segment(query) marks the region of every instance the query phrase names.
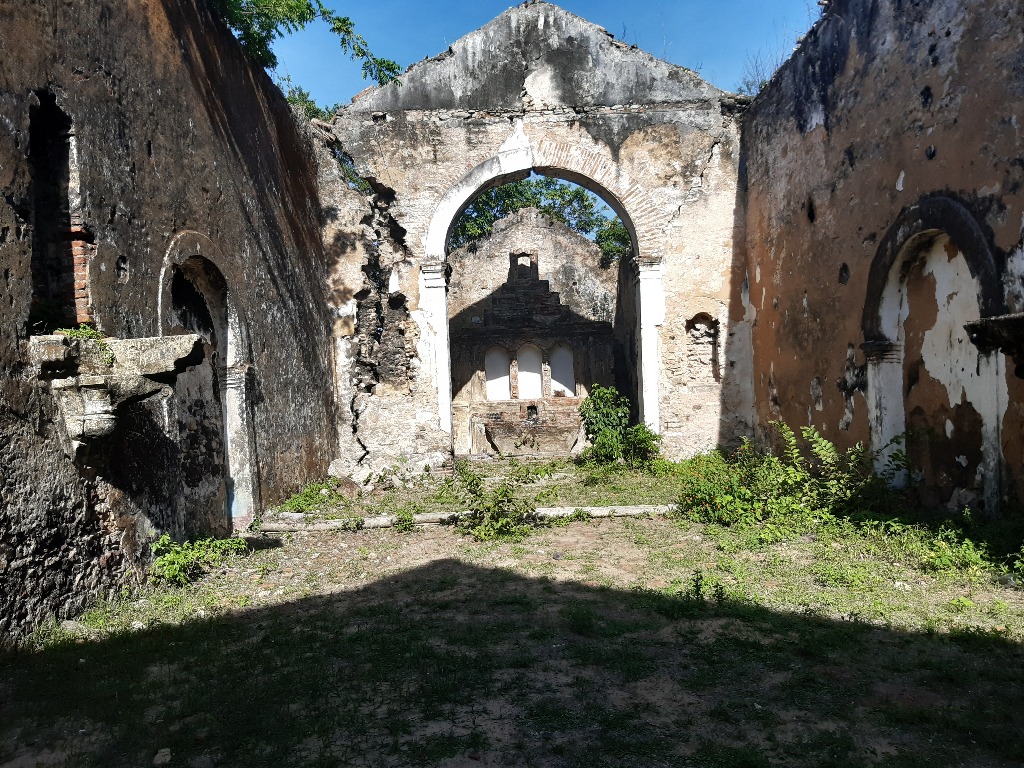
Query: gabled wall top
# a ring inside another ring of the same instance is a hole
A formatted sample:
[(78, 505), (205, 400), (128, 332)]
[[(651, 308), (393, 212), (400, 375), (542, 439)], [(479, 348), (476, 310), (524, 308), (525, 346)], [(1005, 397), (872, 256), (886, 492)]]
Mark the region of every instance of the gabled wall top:
[(401, 84), (371, 89), (356, 98), (347, 111), (459, 110), (512, 111), (581, 106), (607, 106), (633, 104), (675, 104), (717, 100), (723, 93), (690, 70), (663, 61), (614, 39), (606, 30), (547, 2), (532, 1), (513, 7), (482, 28), (463, 37), (442, 54), (414, 65), (401, 77)]

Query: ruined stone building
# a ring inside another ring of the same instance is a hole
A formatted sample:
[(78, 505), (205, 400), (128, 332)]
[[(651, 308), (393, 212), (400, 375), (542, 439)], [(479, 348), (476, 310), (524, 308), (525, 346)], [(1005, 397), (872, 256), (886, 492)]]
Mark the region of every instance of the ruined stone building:
[[(664, 452), (677, 458), (761, 434), (771, 420), (813, 425), (842, 447), (861, 441), (883, 450), (901, 433), (929, 504), (1009, 510), (1024, 477), (1024, 11), (1018, 0), (833, 0), (790, 59), (751, 103), (613, 38), (602, 29), (542, 1), (518, 6), (402, 75), (402, 85), (369, 89), (327, 124), (296, 121), (279, 91), (198, 0), (0, 1), (0, 628), (26, 627), (51, 612), (70, 613), (99, 591), (134, 577), (153, 535), (226, 534), (328, 469), (361, 480), (390, 465), (438, 466), (458, 453), (565, 455), (579, 445), (578, 403), (593, 383), (613, 383), (633, 399), (640, 418), (663, 436)], [(451, 253), (448, 236), (461, 211), (483, 190), (536, 172), (578, 183), (603, 197), (631, 232), (633, 259), (602, 270), (589, 242), (531, 210), (500, 223), (490, 240)], [(42, 329), (91, 322), (109, 342), (46, 335)], [(339, 158), (370, 183), (371, 195), (351, 186)]]

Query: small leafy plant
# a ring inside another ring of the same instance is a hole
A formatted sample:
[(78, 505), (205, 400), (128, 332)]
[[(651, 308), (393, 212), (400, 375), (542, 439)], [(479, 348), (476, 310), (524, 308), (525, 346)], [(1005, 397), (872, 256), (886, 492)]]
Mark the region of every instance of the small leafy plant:
[(163, 582), (178, 586), (185, 586), (194, 581), (208, 569), (217, 565), (230, 555), (243, 554), (249, 550), (245, 541), (238, 538), (216, 539), (209, 538), (179, 543), (172, 540), (168, 534), (164, 534), (151, 546), (155, 558), (150, 573), (152, 581)]
[(415, 528), (415, 515), (418, 509), (415, 505), (408, 505), (399, 508), (393, 512), (393, 526), (396, 531), (404, 533), (412, 532)]
[(507, 476), (494, 488), (487, 488), (482, 477), (471, 470), (466, 462), (459, 462), (456, 468), (456, 476), (462, 488), (464, 500), (468, 508), (466, 513), (458, 518), (456, 524), (457, 529), (479, 541), (508, 540), (517, 540), (527, 536), (538, 522), (534, 502), (517, 494), (523, 482)]
[(339, 492), (337, 485), (333, 480), (311, 483), (282, 503), (279, 508), (282, 511), (304, 513), (308, 514), (326, 509), (343, 507), (347, 505), (348, 499)]
[(502, 540), (517, 540), (529, 535), (537, 521), (534, 505), (528, 500), (516, 496), (516, 484), (506, 479), (493, 490), (485, 489), (472, 500), (467, 516), (460, 520), (459, 528), (479, 541)]
[(77, 328), (67, 328), (57, 329), (55, 333), (63, 335), (70, 339), (86, 341), (94, 341), (99, 349), (104, 363), (108, 366), (113, 366), (115, 360), (115, 356), (106, 341), (106, 337), (100, 332), (88, 324), (83, 323)]

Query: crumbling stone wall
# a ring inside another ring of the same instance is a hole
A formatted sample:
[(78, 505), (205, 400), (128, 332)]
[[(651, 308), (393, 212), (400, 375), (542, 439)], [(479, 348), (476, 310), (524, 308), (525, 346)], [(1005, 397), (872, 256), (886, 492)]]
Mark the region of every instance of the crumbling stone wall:
[[(736, 217), (739, 146), (735, 99), (704, 82), (692, 71), (670, 65), (613, 39), (607, 32), (548, 3), (533, 2), (512, 8), (441, 55), (413, 66), (402, 78), (402, 85), (370, 89), (339, 113), (330, 127), (362, 175), (389, 198), (388, 214), (401, 233), (402, 253), (385, 274), (390, 296), (405, 304), (416, 330), (416, 352), (407, 389), (397, 392), (382, 387), (373, 400), (384, 417), (374, 423), (416, 425), (415, 440), (372, 447), (366, 461), (385, 464), (403, 455), (417, 462), (451, 451), (448, 315), (445, 298), (448, 230), (464, 206), (482, 189), (538, 171), (575, 182), (601, 193), (635, 234), (637, 255), (628, 284), (627, 314), (637, 315), (632, 358), (624, 362), (639, 374), (635, 392), (644, 418), (664, 434), (667, 453), (676, 456), (707, 449), (746, 433), (753, 406), (749, 396), (750, 358), (743, 345), (748, 336), (733, 274), (734, 238), (743, 221)], [(684, 372), (673, 372), (670, 362), (685, 356), (688, 322), (699, 315), (710, 315), (736, 343), (720, 345), (722, 380), (696, 387)], [(358, 432), (371, 423), (360, 417)]]
[[(336, 452), (330, 332), (320, 205), (310, 138), (301, 134), (283, 98), (262, 70), (251, 66), (232, 37), (197, 0), (66, 3), (3, 0), (0, 5), (4, 65), (0, 69), (0, 401), (0, 632), (30, 625), (53, 611), (64, 614), (132, 572), (145, 537), (158, 530), (220, 532), (232, 525), (225, 507), (240, 488), (225, 474), (232, 433), (218, 428), (218, 419), (247, 421), (246, 455), (235, 460), (248, 468), (250, 514), (325, 472)], [(164, 337), (189, 331), (174, 319), (173, 274), (197, 257), (213, 264), (224, 280), (224, 340), (203, 339), (207, 348), (185, 366), (142, 377), (160, 386), (117, 407), (117, 428), (94, 445), (87, 460), (71, 451), (58, 380), (79, 381), (76, 391), (94, 391), (80, 381), (86, 369), (60, 377), (44, 376), (32, 361), (29, 316), (43, 273), (37, 269), (40, 236), (48, 249), (65, 242), (68, 250), (55, 259), (65, 324), (90, 318), (103, 333), (122, 339)], [(45, 102), (57, 110), (48, 130), (54, 161), (66, 163), (61, 173), (44, 170), (38, 117)], [(236, 410), (229, 413), (218, 400), (223, 383)], [(57, 204), (35, 193), (47, 183)], [(52, 216), (64, 221), (44, 232)]]
[(1000, 485), (1005, 496), (1024, 473), (1024, 386), (999, 339), (1009, 320), (994, 320), (980, 330), (967, 331), (964, 324), (1020, 311), (1024, 179), (1020, 126), (1024, 120), (1024, 60), (1021, 55), (1024, 8), (1011, 0), (907, 2), (896, 0), (834, 0), (794, 55), (755, 100), (744, 121), (747, 194), (747, 249), (741, 310), (753, 320), (754, 382), (759, 423), (781, 418), (791, 424), (812, 424), (841, 445), (870, 440), (877, 448), (896, 433), (913, 430), (909, 446), (915, 470), (927, 480), (933, 504), (994, 503)]

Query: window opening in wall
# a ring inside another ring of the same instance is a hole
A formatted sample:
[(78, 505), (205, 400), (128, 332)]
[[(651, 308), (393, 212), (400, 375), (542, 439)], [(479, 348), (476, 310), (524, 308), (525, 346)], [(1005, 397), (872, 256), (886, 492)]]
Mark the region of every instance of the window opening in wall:
[(72, 120), (57, 106), (55, 95), (47, 91), (35, 92), (36, 103), (30, 108), (29, 165), (31, 180), (31, 223), (33, 232), (31, 266), (33, 292), (29, 319), (30, 333), (43, 333), (74, 324), (77, 319), (75, 307), (76, 302), (75, 265), (72, 247), (71, 203), (69, 193), (71, 174), (71, 138)]
[(528, 420), (537, 420), (539, 416), (538, 406), (534, 405), (528, 405), (526, 409), (527, 417)]
[(519, 399), (539, 399), (543, 397), (543, 382), (542, 371), (543, 357), (540, 349), (533, 345), (525, 345), (517, 353), (518, 371)]

